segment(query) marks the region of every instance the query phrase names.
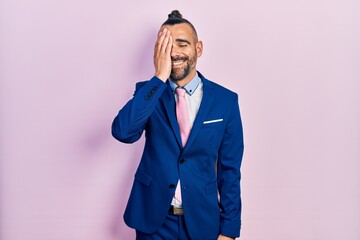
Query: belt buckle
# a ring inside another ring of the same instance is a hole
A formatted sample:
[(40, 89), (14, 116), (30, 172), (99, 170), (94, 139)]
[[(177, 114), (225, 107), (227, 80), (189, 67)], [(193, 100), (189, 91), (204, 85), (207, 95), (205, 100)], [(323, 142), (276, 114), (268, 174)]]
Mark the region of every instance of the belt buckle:
[(172, 206), (171, 205), (170, 211), (173, 215), (177, 215), (180, 216), (184, 215), (184, 211), (183, 208), (179, 208)]

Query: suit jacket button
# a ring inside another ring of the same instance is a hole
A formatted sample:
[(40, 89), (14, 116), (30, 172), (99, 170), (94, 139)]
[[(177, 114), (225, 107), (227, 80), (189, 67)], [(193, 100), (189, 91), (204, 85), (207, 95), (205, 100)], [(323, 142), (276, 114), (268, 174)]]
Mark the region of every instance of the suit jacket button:
[(186, 161), (183, 159), (182, 159), (180, 160), (180, 164), (182, 164)]
[(175, 185), (174, 184), (170, 184), (169, 187), (170, 188), (175, 188)]

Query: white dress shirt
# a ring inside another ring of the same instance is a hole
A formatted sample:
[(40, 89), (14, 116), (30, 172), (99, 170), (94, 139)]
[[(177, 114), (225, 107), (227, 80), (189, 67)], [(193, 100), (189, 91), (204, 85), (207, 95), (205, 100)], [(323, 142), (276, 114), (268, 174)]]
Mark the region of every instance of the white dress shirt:
[[(203, 95), (203, 84), (201, 78), (199, 77), (197, 71), (196, 74), (192, 80), (182, 88), (186, 90), (185, 98), (187, 102), (190, 121), (190, 127), (192, 128), (194, 122), (198, 112), (201, 102)], [(173, 81), (174, 80), (169, 79), (170, 87), (171, 87), (174, 94), (175, 100), (176, 102), (178, 97), (175, 93), (176, 88), (180, 87)], [(172, 205), (176, 207), (181, 207), (182, 205), (180, 201), (179, 201), (174, 197), (172, 201)], [(180, 184), (180, 182), (177, 183)]]

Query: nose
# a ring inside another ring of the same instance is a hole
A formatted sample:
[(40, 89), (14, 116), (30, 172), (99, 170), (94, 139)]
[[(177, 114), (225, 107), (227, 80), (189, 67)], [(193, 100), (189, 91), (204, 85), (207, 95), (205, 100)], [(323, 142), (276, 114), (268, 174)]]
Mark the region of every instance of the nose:
[(175, 57), (179, 56), (178, 46), (177, 48), (176, 44), (173, 44), (171, 51), (171, 57)]

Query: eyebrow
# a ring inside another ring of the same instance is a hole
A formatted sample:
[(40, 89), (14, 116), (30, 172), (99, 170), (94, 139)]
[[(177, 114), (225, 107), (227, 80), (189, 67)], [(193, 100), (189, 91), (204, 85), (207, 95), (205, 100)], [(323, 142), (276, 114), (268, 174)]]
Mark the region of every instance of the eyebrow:
[(182, 39), (176, 39), (176, 42), (181, 42), (188, 43), (190, 46), (191, 44), (188, 40)]

